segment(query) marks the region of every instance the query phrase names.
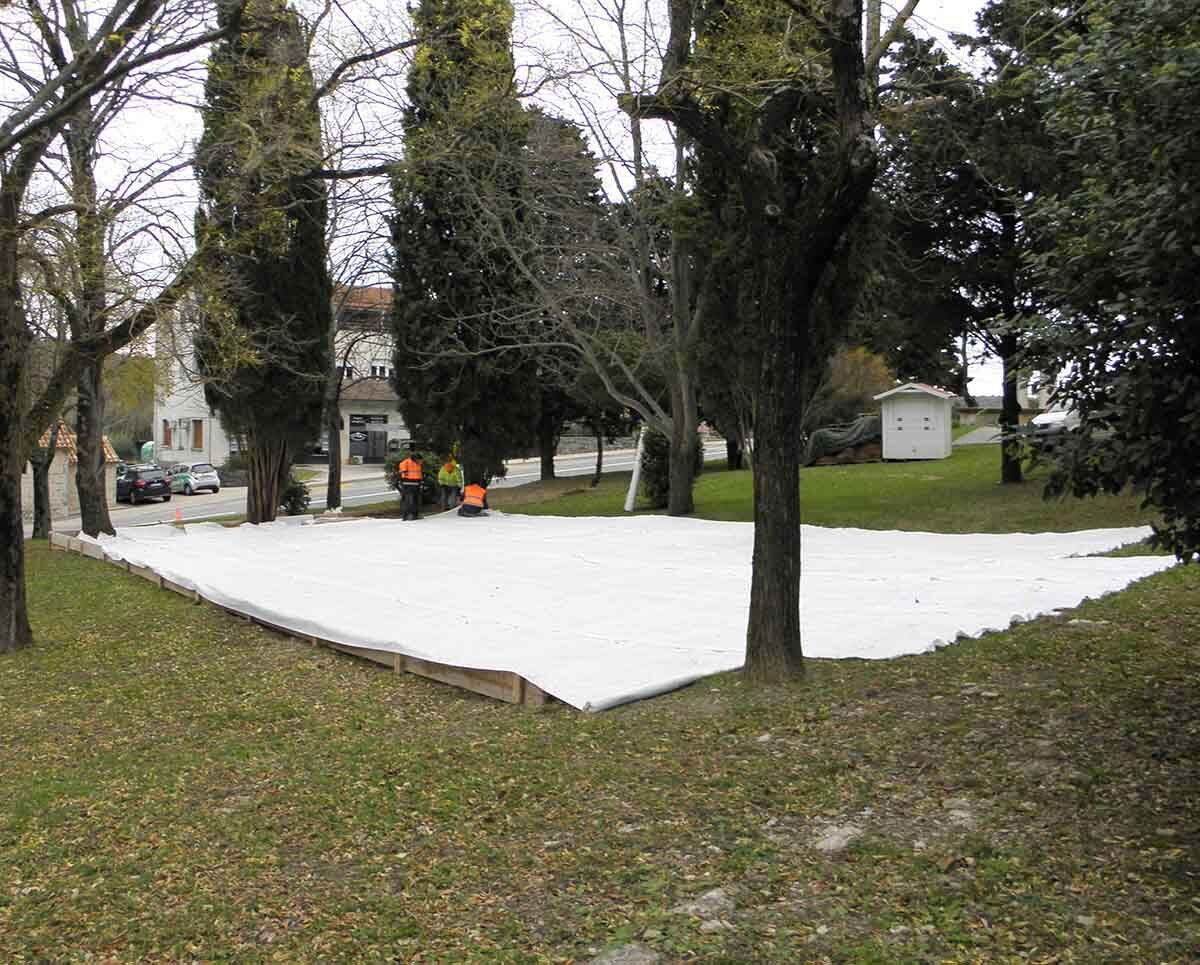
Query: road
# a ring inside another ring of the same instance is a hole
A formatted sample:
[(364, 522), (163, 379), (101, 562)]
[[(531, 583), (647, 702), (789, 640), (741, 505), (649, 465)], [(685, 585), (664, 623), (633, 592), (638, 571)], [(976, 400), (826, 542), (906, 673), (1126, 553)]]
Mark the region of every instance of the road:
[[(109, 509), (114, 526), (132, 526), (174, 521), (178, 509), (184, 522), (195, 522), (216, 517), (245, 514), (246, 488), (229, 486), (216, 494), (200, 493), (190, 496), (175, 494), (170, 502), (157, 501), (136, 506), (117, 504)], [(381, 466), (344, 467), (349, 478), (343, 478), (343, 505), (348, 506), (379, 501), (397, 496), (384, 482)], [(493, 480), (492, 488), (523, 485), (540, 479), (540, 461), (534, 459), (509, 462), (509, 474), (503, 480)], [(595, 464), (594, 452), (555, 457), (556, 475), (565, 477), (592, 474)], [(604, 472), (632, 469), (635, 458), (634, 450), (618, 450), (604, 454)], [(313, 496), (310, 506), (314, 509), (324, 508), (324, 477), (309, 483)], [(74, 516), (54, 520), (53, 530), (77, 533), (81, 518)], [(719, 458), (725, 454), (724, 442), (706, 444), (705, 459)]]

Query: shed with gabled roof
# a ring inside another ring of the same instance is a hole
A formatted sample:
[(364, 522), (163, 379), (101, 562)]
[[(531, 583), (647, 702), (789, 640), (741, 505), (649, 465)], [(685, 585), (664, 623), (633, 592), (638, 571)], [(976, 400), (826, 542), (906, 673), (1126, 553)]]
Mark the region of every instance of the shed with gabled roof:
[[(78, 459), (76, 436), (64, 421), (60, 420), (55, 449), (49, 469), (49, 484), (51, 516), (57, 518), (79, 514), (79, 505), (76, 477)], [(119, 458), (105, 435), (102, 439), (102, 449), (104, 461), (104, 488), (110, 506), (115, 505), (115, 488), (116, 468)], [(27, 520), (32, 519), (34, 504), (33, 479), (32, 465), (26, 462), (22, 479), (22, 515)], [(49, 446), (51, 431), (47, 429), (38, 442), (38, 447), (44, 449)]]
[(882, 432), (883, 437), (882, 452), (883, 460), (943, 459), (950, 456), (952, 447), (952, 408), (956, 395), (923, 383), (910, 382), (874, 396), (881, 404)]

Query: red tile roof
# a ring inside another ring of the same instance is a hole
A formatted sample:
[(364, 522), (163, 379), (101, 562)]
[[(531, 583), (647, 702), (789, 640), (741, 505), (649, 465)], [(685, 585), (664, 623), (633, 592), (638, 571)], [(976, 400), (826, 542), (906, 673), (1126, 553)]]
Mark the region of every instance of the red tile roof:
[[(66, 450), (69, 462), (73, 464), (78, 462), (76, 435), (66, 426), (65, 422), (60, 420), (56, 446), (57, 449)], [(107, 436), (102, 436), (102, 444), (105, 463), (115, 463), (120, 461)], [(38, 442), (38, 448), (45, 448), (49, 445), (51, 430), (47, 429)]]
[(393, 299), (393, 291), (391, 287), (377, 286), (368, 286), (350, 287), (338, 285), (335, 290), (335, 303), (340, 310), (373, 311), (390, 311)]

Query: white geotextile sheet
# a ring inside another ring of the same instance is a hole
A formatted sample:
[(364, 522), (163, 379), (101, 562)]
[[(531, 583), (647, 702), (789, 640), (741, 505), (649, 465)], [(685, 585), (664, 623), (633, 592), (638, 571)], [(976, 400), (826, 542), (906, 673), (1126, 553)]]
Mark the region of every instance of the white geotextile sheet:
[[(495, 513), (471, 520), (449, 513), (412, 522), (368, 519), (322, 525), (273, 524), (227, 528), (213, 524), (122, 529), (99, 542), (108, 556), (144, 566), (214, 602), (303, 634), (458, 666), (516, 672), (559, 699), (583, 710), (600, 710), (743, 665), (753, 525), (665, 517), (585, 518), (535, 517)], [(1114, 529), (1055, 534), (953, 535), (803, 527), (802, 624), (804, 653), (809, 657), (878, 659), (926, 651), (963, 635), (974, 636), (1115, 590), (1172, 564), (1167, 557), (1086, 557), (1148, 535), (1146, 529)]]

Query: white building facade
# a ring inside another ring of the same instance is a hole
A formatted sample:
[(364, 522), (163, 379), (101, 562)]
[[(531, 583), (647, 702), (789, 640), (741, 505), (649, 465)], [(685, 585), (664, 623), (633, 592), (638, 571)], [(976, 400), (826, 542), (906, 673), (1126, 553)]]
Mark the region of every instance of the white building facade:
[[(388, 452), (397, 450), (409, 436), (398, 413), (398, 401), (390, 385), (393, 345), (386, 323), (391, 303), (391, 289), (378, 287), (339, 289), (338, 294), (338, 327), (335, 339), (335, 377), (340, 379), (341, 454), (344, 461), (382, 462)], [(197, 373), (191, 342), (183, 333), (167, 332), (159, 335), (159, 350), (165, 356), (160, 367), (160, 383), (156, 388), (154, 431), (156, 461), (164, 465), (180, 462), (206, 461), (221, 467), (238, 447), (238, 440), (229, 436), (205, 400), (203, 383)], [(319, 450), (326, 436), (312, 441)]]

